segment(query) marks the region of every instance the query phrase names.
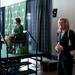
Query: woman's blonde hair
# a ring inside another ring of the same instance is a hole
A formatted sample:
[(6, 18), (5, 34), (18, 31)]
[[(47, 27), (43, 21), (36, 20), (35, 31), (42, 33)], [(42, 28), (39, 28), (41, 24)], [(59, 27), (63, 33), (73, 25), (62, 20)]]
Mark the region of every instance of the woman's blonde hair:
[(63, 20), (65, 25), (63, 26), (65, 26), (65, 30), (69, 30), (69, 22), (67, 18), (61, 17), (60, 19), (59, 17), (58, 23), (59, 25), (59, 21), (62, 20)]

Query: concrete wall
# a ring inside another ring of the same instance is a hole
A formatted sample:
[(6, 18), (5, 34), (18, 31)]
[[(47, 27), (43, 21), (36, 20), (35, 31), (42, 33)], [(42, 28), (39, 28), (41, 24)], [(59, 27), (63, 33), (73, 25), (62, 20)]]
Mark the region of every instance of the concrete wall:
[(52, 28), (51, 26), (52, 31), (51, 29), (52, 34), (50, 35), (52, 35), (51, 38), (52, 42), (51, 40), (52, 44), (52, 54), (54, 54), (55, 56), (56, 53), (54, 49), (54, 48), (56, 41), (56, 37), (57, 25), (57, 21), (59, 17), (63, 16), (68, 18), (70, 23), (70, 28), (74, 30), (75, 32), (75, 0), (51, 0), (53, 1), (52, 6), (53, 4), (53, 8), (57, 8), (58, 9), (57, 13), (57, 17), (56, 18), (52, 18)]

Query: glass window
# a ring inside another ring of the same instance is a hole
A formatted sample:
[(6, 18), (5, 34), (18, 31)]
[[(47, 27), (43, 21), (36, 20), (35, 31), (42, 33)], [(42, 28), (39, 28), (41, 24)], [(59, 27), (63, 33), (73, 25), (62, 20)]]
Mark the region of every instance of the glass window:
[(25, 14), (26, 10), (26, 1), (18, 3), (5, 7), (5, 35), (9, 35), (13, 30), (15, 25), (15, 19), (16, 17), (20, 17), (21, 19), (21, 23), (23, 26), (25, 30), (25, 16), (26, 12)]

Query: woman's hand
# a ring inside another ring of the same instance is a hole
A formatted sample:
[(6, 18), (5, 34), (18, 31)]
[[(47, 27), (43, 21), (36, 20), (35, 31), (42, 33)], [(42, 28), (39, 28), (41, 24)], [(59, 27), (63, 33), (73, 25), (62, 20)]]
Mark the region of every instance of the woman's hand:
[(12, 33), (11, 32), (10, 37), (14, 37), (14, 34)]
[(55, 46), (55, 50), (59, 53), (60, 53), (64, 50), (62, 45), (58, 44)]

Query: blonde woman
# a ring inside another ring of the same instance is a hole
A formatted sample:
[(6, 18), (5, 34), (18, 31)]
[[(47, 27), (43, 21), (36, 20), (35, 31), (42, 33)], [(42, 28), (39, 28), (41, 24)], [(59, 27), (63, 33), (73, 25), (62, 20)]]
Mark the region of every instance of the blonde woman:
[(58, 24), (57, 37), (57, 45), (56, 43), (55, 50), (59, 53), (59, 57), (58, 70), (58, 75), (72, 75), (73, 61), (73, 57), (70, 53), (70, 51), (75, 49), (75, 35), (74, 31), (69, 28), (69, 22), (67, 18), (61, 17), (60, 19), (59, 17)]

